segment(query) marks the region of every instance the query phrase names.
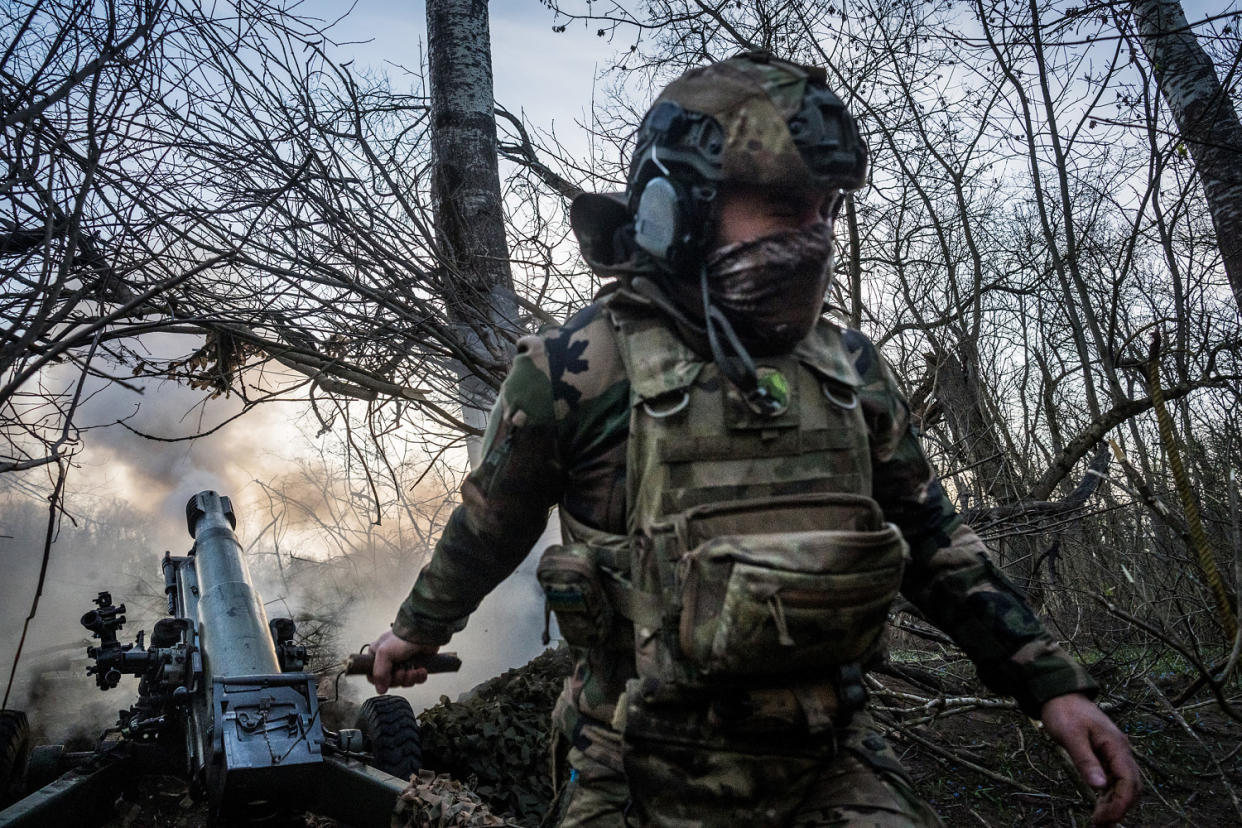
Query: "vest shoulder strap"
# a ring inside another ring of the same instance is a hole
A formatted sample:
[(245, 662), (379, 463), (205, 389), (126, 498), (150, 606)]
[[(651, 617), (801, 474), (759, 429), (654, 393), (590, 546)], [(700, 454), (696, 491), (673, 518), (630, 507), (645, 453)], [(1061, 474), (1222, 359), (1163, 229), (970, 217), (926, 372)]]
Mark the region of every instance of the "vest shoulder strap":
[(631, 386), (631, 397), (635, 405), (656, 400), (686, 389), (694, 383), (706, 362), (678, 337), (667, 322), (655, 310), (642, 307), (636, 302), (613, 301), (608, 303), (607, 311), (612, 319), (623, 364)]

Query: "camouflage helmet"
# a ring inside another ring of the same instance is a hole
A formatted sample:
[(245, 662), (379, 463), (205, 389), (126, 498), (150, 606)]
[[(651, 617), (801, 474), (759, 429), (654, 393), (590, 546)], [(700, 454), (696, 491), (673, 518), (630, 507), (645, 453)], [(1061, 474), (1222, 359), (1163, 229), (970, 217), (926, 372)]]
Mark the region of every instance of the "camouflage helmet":
[(654, 102), (638, 130), (624, 193), (579, 195), (572, 204), (570, 220), (587, 262), (600, 274), (627, 278), (655, 267), (669, 274), (690, 272), (713, 236), (713, 202), (720, 185), (726, 182), (800, 191), (856, 190), (865, 183), (868, 150), (843, 102), (826, 87), (824, 70), (780, 60), (765, 52), (753, 52), (691, 70), (672, 82)]
[(824, 70), (780, 60), (764, 52), (754, 52), (689, 71), (666, 87), (647, 113), (639, 129), (627, 180), (627, 208), (634, 221), (635, 243), (671, 272), (685, 271), (699, 256), (712, 235), (712, 203), (720, 184), (727, 183), (802, 192), (858, 189), (865, 181), (867, 148), (843, 102), (826, 86)]

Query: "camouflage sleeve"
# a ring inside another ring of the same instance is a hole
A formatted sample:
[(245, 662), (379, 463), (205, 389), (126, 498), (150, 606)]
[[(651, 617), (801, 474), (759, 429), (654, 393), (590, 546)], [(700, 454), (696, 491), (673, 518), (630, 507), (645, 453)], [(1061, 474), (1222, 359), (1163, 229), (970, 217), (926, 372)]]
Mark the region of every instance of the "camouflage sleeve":
[(542, 339), (528, 336), (520, 342), (514, 364), (499, 393), (489, 421), (482, 448), (482, 462), (462, 483), (462, 503), (452, 513), (428, 564), (424, 567), (392, 626), (399, 638), (441, 645), (462, 628), (481, 600), (519, 565), (544, 529), (549, 508), (558, 500), (563, 486), (563, 471), (553, 410), (551, 386)]
[(1015, 697), (1025, 714), (1037, 718), (1044, 702), (1056, 696), (1079, 691), (1094, 697), (1098, 687), (1081, 665), (1060, 647), (1033, 612), (1018, 589), (999, 571), (978, 535), (961, 520), (930, 465), (910, 421), (909, 410), (891, 372), (869, 340), (850, 330), (844, 339), (864, 383), (859, 393), (870, 432), (874, 479), (873, 494), (888, 519), (899, 527), (910, 546), (911, 560), (904, 579), (903, 593), (926, 617), (951, 636), (975, 663), (981, 680), (993, 691)]

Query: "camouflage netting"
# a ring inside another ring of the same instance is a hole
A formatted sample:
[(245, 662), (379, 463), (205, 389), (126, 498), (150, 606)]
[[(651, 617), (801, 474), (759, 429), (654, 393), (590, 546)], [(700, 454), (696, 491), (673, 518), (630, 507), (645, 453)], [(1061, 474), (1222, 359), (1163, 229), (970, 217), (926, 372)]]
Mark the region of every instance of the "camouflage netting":
[(485, 828), (489, 826), (517, 826), (521, 824), (495, 816), (470, 788), (444, 774), (422, 771), (401, 794), (392, 817), (391, 828)]
[[(568, 649), (546, 651), (523, 667), (513, 669), (475, 688), (456, 703), (443, 696), (440, 704), (423, 712), (419, 717), (424, 768), (459, 779), (471, 779), (470, 787), (495, 812), (512, 816), (519, 825), (539, 826), (556, 796), (551, 780), (551, 709), (572, 666)], [(509, 823), (409, 822), (401, 825), (485, 825)]]

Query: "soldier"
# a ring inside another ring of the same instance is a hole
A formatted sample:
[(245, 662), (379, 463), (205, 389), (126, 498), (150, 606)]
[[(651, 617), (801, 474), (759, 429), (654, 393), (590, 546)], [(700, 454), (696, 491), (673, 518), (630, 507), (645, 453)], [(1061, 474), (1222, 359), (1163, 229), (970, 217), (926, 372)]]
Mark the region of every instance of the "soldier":
[(564, 325), (524, 338), (490, 419), (481, 465), (463, 483), (462, 500), (389, 631), (373, 642), (377, 690), (425, 681), (426, 670), (391, 666), (434, 652), (462, 627), (485, 594), (516, 567), (540, 534), (549, 508), (558, 506), (565, 542), (544, 552), (537, 574), (577, 663), (553, 714), (573, 768), (562, 826), (665, 825), (938, 825), (865, 709), (864, 672), (880, 656), (887, 611), (899, 591), (964, 647), (990, 689), (1010, 695), (1068, 751), (1085, 781), (1100, 793), (1094, 817), (1099, 824), (1120, 821), (1141, 788), (1127, 740), (1093, 702), (1096, 684), (1054, 641), (949, 502), (921, 449), (893, 377), (868, 338), (824, 320), (821, 309), (833, 270), (833, 224), (845, 193), (864, 184), (867, 152), (854, 121), (818, 70), (757, 52), (690, 71), (664, 90), (640, 126), (624, 195), (583, 195), (572, 204), (571, 221), (589, 265), (614, 281)]

